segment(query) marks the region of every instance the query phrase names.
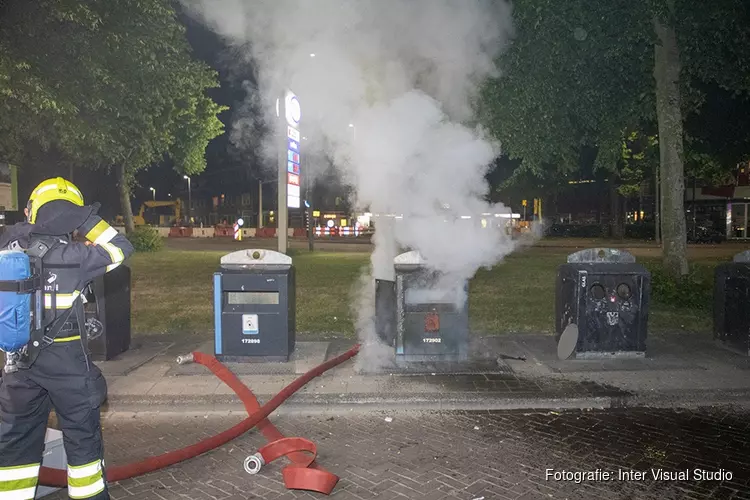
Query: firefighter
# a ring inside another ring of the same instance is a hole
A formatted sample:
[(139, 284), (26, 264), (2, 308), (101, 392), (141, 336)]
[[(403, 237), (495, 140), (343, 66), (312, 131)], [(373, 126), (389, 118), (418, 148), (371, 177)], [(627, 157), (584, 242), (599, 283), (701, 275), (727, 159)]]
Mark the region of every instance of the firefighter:
[[(102, 373), (91, 361), (83, 319), (83, 289), (95, 278), (119, 266), (133, 251), (132, 243), (97, 215), (98, 205), (85, 206), (82, 194), (74, 184), (59, 177), (43, 181), (33, 190), (25, 210), (27, 220), (12, 227), (0, 238), (0, 249), (26, 249), (31, 241), (43, 241), (51, 247), (42, 260), (46, 276), (43, 281), (45, 310), (55, 318), (45, 331), (46, 341), (25, 366), (19, 363), (18, 371), (4, 374), (0, 382), (0, 499), (31, 499), (35, 497), (50, 411), (54, 407), (63, 436), (67, 462), (68, 494), (71, 499), (110, 499), (105, 477), (99, 407), (106, 400), (107, 386)], [(75, 232), (87, 239), (86, 243), (73, 241)]]

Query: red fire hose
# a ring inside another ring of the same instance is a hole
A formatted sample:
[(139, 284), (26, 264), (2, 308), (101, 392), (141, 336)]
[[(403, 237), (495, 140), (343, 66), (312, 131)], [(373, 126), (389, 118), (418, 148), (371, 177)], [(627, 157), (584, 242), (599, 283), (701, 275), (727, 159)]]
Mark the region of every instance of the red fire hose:
[[(327, 495), (331, 493), (339, 478), (316, 464), (316, 445), (307, 439), (284, 437), (267, 418), (281, 404), (311, 380), (359, 353), (360, 345), (356, 345), (347, 352), (312, 369), (294, 381), (261, 407), (254, 395), (233, 373), (212, 356), (198, 352), (192, 353), (193, 361), (206, 366), (238, 395), (248, 412), (248, 418), (231, 428), (217, 435), (182, 449), (173, 451), (135, 463), (122, 466), (116, 466), (106, 470), (107, 481), (111, 483), (135, 477), (167, 467), (198, 456), (221, 446), (240, 436), (257, 425), (265, 437), (271, 442), (245, 460), (245, 469), (252, 474), (257, 473), (262, 465), (273, 461), (282, 456), (288, 456), (292, 463), (281, 471), (287, 488), (320, 492)], [(39, 476), (39, 483), (45, 486), (63, 488), (67, 487), (67, 474), (65, 470), (42, 467)]]

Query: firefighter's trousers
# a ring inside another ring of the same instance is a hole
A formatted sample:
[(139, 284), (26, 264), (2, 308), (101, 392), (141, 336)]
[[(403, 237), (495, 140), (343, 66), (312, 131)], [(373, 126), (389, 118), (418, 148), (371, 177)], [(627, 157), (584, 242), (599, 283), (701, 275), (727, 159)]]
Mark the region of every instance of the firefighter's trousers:
[(107, 386), (103, 375), (85, 352), (78, 336), (65, 339), (57, 339), (55, 343), (41, 350), (35, 363), (28, 369), (20, 369), (15, 373), (3, 374), (0, 384), (0, 500), (26, 500), (35, 498), (50, 409), (54, 408), (63, 438), (67, 461), (68, 494), (71, 499), (109, 499), (104, 470), (102, 437), (100, 423), (100, 406), (106, 398)]

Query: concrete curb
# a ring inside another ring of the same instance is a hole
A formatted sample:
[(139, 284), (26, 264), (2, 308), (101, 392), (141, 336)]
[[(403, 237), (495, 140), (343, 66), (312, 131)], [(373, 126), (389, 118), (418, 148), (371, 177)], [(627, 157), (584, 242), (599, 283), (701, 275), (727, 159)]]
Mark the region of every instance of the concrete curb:
[[(582, 396), (573, 394), (539, 395), (520, 394), (516, 395), (476, 393), (405, 394), (400, 395), (386, 394), (296, 394), (279, 407), (273, 414), (362, 413), (370, 413), (374, 411), (462, 411), (542, 410), (654, 408), (694, 409), (707, 407), (726, 406), (750, 408), (750, 391), (688, 391), (678, 390), (638, 395), (624, 394)], [(102, 410), (104, 414), (122, 413), (163, 413), (168, 412), (225, 413), (246, 413), (243, 404), (234, 396), (213, 395), (197, 397), (164, 396), (150, 397), (128, 396), (112, 396)], [(262, 404), (271, 399), (274, 395), (257, 395)]]

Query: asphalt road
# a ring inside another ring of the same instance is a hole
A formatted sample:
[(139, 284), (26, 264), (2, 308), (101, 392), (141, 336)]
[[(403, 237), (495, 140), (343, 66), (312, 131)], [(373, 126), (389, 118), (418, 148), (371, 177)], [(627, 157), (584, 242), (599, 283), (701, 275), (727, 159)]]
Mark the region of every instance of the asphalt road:
[[(750, 499), (750, 414), (731, 411), (641, 410), (550, 412), (461, 412), (335, 416), (290, 416), (270, 417), (284, 434), (310, 438), (318, 445), (318, 464), (341, 477), (331, 499), (463, 499), (467, 500), (540, 499)], [(250, 476), (243, 469), (243, 460), (266, 442), (255, 429), (235, 441), (202, 456), (166, 469), (111, 485), (112, 498), (152, 500), (175, 499), (216, 500), (324, 498), (319, 494), (286, 490), (281, 474), (286, 458), (265, 466), (258, 475)], [(245, 416), (161, 415), (114, 415), (103, 422), (107, 464), (121, 464), (188, 445), (228, 428)], [(671, 473), (689, 470), (687, 478), (652, 479), (659, 470)], [(68, 498), (61, 491), (47, 498), (51, 500)], [(707, 475), (697, 480), (695, 474)]]
[[(167, 247), (171, 249), (193, 251), (231, 251), (241, 249), (278, 249), (278, 242), (276, 238), (262, 238), (246, 239), (242, 241), (234, 241), (227, 238), (167, 238)], [(314, 248), (318, 251), (325, 252), (371, 252), (373, 247), (368, 240), (341, 240), (316, 240)], [(308, 250), (308, 240), (294, 239), (288, 239), (288, 248)]]

